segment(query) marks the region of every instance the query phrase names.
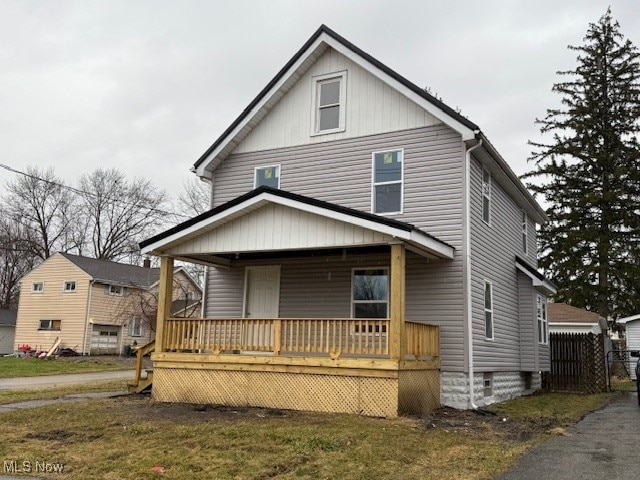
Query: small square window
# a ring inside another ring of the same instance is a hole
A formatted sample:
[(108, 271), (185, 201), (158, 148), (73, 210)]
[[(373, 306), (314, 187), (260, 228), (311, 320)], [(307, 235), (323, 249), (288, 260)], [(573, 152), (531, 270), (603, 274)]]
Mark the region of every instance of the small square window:
[(280, 188), (280, 165), (271, 165), (269, 166), (255, 167), (254, 180), (254, 188), (257, 188), (261, 186), (266, 186), (278, 189)]
[(44, 283), (42, 282), (36, 282), (32, 284), (32, 292), (35, 293), (42, 293), (44, 289)]
[(66, 292), (75, 292), (76, 290), (76, 282), (74, 281), (65, 281), (63, 291)]
[(122, 286), (114, 285), (109, 285), (109, 288), (108, 293), (111, 295), (118, 296), (122, 296), (123, 294), (123, 290), (124, 290)]
[(483, 376), (483, 381), (484, 397), (489, 397), (493, 396), (493, 374), (491, 373), (484, 373)]

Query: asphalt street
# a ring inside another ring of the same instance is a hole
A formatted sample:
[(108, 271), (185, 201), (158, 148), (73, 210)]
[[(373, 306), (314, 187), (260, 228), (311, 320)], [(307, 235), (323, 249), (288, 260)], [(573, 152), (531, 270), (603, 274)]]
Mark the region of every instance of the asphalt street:
[(567, 430), (567, 436), (558, 436), (536, 447), (523, 457), (512, 470), (495, 480), (538, 480), (542, 479), (565, 480), (637, 480), (640, 476), (640, 410), (637, 393), (616, 394), (613, 401), (604, 408), (588, 415), (580, 422)]

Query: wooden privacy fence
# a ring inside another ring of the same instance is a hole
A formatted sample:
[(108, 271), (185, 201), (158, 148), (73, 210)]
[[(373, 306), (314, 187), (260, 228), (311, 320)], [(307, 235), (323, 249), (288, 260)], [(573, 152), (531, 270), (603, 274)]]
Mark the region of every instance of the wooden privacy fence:
[(543, 372), (542, 378), (543, 388), (560, 391), (577, 391), (590, 393), (603, 392), (607, 391), (607, 367), (603, 335), (560, 333), (551, 333), (549, 341), (551, 366), (551, 372)]
[[(303, 353), (326, 354), (336, 358), (343, 354), (349, 355), (389, 356), (388, 334), (390, 325), (389, 319), (214, 319), (170, 318), (165, 320), (164, 341), (164, 349), (170, 351), (188, 351), (220, 353), (226, 351), (270, 352), (276, 355), (284, 353)], [(418, 358), (427, 356), (435, 358), (439, 357), (439, 330), (437, 326), (409, 322), (405, 322), (405, 331), (407, 335), (407, 353)]]

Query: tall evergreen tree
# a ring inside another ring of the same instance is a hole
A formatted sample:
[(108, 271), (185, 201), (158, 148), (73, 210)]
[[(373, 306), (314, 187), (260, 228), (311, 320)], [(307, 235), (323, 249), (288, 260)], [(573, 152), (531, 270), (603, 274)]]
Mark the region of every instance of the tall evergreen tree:
[(590, 24), (582, 46), (568, 46), (578, 53), (576, 70), (558, 72), (563, 81), (555, 84), (552, 90), (562, 95), (562, 107), (548, 110), (545, 119), (537, 119), (541, 132), (553, 136), (549, 143), (529, 142), (536, 149), (529, 160), (535, 162), (535, 169), (523, 177), (537, 177), (537, 185), (529, 185), (533, 191), (544, 196), (550, 221), (540, 232), (541, 265), (560, 288), (556, 300), (595, 311), (606, 318), (615, 318), (640, 312), (640, 147), (638, 139), (640, 128), (640, 55), (636, 47), (621, 34), (618, 22), (612, 20), (610, 8), (597, 23)]

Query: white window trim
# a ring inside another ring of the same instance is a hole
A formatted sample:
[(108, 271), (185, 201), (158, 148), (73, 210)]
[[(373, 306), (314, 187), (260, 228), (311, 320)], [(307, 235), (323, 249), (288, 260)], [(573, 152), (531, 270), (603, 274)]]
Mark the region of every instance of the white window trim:
[(277, 174), (278, 184), (277, 188), (280, 189), (281, 175), (281, 164), (269, 164), (271, 165), (266, 165), (258, 166), (254, 167), (254, 189), (257, 188), (257, 179), (258, 181), (257, 174), (258, 170), (266, 168), (277, 168)]
[[(63, 293), (75, 293), (77, 290), (77, 281), (75, 280), (64, 280), (63, 283)], [(66, 289), (67, 283), (70, 283), (73, 282), (73, 289)]]
[[(492, 211), (492, 173), (483, 166), (482, 168), (481, 185), (481, 213), (482, 221), (491, 227)], [(484, 202), (485, 196), (488, 200), (488, 220), (485, 220), (484, 215)], [(485, 173), (488, 174), (488, 191), (489, 192), (485, 193), (484, 185), (484, 181)]]
[(522, 224), (521, 228), (522, 232), (521, 237), (523, 253), (526, 254), (524, 255), (528, 254), (528, 216), (524, 210), (522, 210)]
[[(371, 159), (371, 164), (372, 168), (371, 175), (371, 213), (378, 215), (394, 215), (403, 214), (404, 202), (404, 165), (405, 163), (404, 148), (390, 148), (388, 149), (380, 150), (372, 152)], [(385, 182), (375, 182), (375, 155), (381, 153), (396, 152), (396, 151), (400, 152), (401, 158), (401, 178), (400, 180)], [(400, 183), (401, 187), (400, 194), (400, 210), (395, 212), (384, 212), (378, 213), (376, 212), (375, 197), (375, 187), (381, 185), (387, 185), (396, 184)]]
[[(487, 280), (484, 280), (483, 287), (483, 322), (485, 335), (485, 339), (492, 342), (495, 338), (495, 323), (494, 306), (493, 297), (494, 299), (493, 283)], [(486, 335), (487, 328), (486, 321), (486, 315), (489, 311), (491, 314), (491, 335), (490, 337)], [(490, 287), (491, 302), (490, 309), (486, 309), (486, 286), (489, 285)]]
[[(33, 282), (32, 285), (31, 289), (31, 293), (42, 294), (44, 291), (44, 282)], [(40, 290), (36, 290), (35, 287), (37, 285), (41, 285), (41, 289)]]
[[(115, 285), (108, 285), (108, 294), (114, 296), (123, 296), (124, 291), (124, 287), (123, 286)], [(118, 292), (114, 292), (113, 293), (112, 288), (116, 288), (120, 290)]]
[[(61, 320), (59, 319), (40, 319), (38, 322), (38, 331), (61, 331)], [(60, 321), (60, 328), (58, 329), (54, 329), (53, 326), (56, 321)], [(42, 322), (49, 322), (50, 328), (42, 328)]]
[[(130, 319), (129, 332), (128, 332), (130, 337), (135, 338), (139, 338), (144, 336), (144, 327), (143, 322), (141, 317), (136, 316), (132, 316)], [(139, 334), (136, 335), (134, 329), (135, 329), (135, 325), (136, 319), (139, 323)]]
[[(547, 298), (541, 295), (536, 295), (536, 317), (538, 333), (538, 343), (541, 345), (548, 345), (549, 341), (548, 311), (547, 310)], [(544, 309), (540, 308), (543, 314), (541, 318), (538, 314), (538, 303), (544, 304)], [(542, 334), (543, 336), (542, 342), (540, 339)], [(541, 327), (543, 328), (541, 333)]]
[[(351, 318), (355, 318), (355, 304), (370, 303), (386, 303), (387, 305), (386, 319), (389, 319), (390, 311), (390, 284), (391, 280), (390, 275), (390, 267), (385, 265), (381, 266), (364, 266), (352, 267), (351, 272), (351, 287), (350, 291), (351, 309)], [(387, 286), (387, 297), (386, 302), (378, 301), (358, 300), (354, 300), (354, 272), (358, 270), (382, 270), (386, 271), (388, 285)]]
[[(336, 133), (345, 131), (346, 127), (346, 96), (347, 70), (312, 77), (312, 92), (311, 131), (310, 136), (315, 136)], [(319, 84), (331, 79), (340, 79), (340, 96), (339, 127), (334, 129), (319, 131), (320, 116), (319, 99)]]

